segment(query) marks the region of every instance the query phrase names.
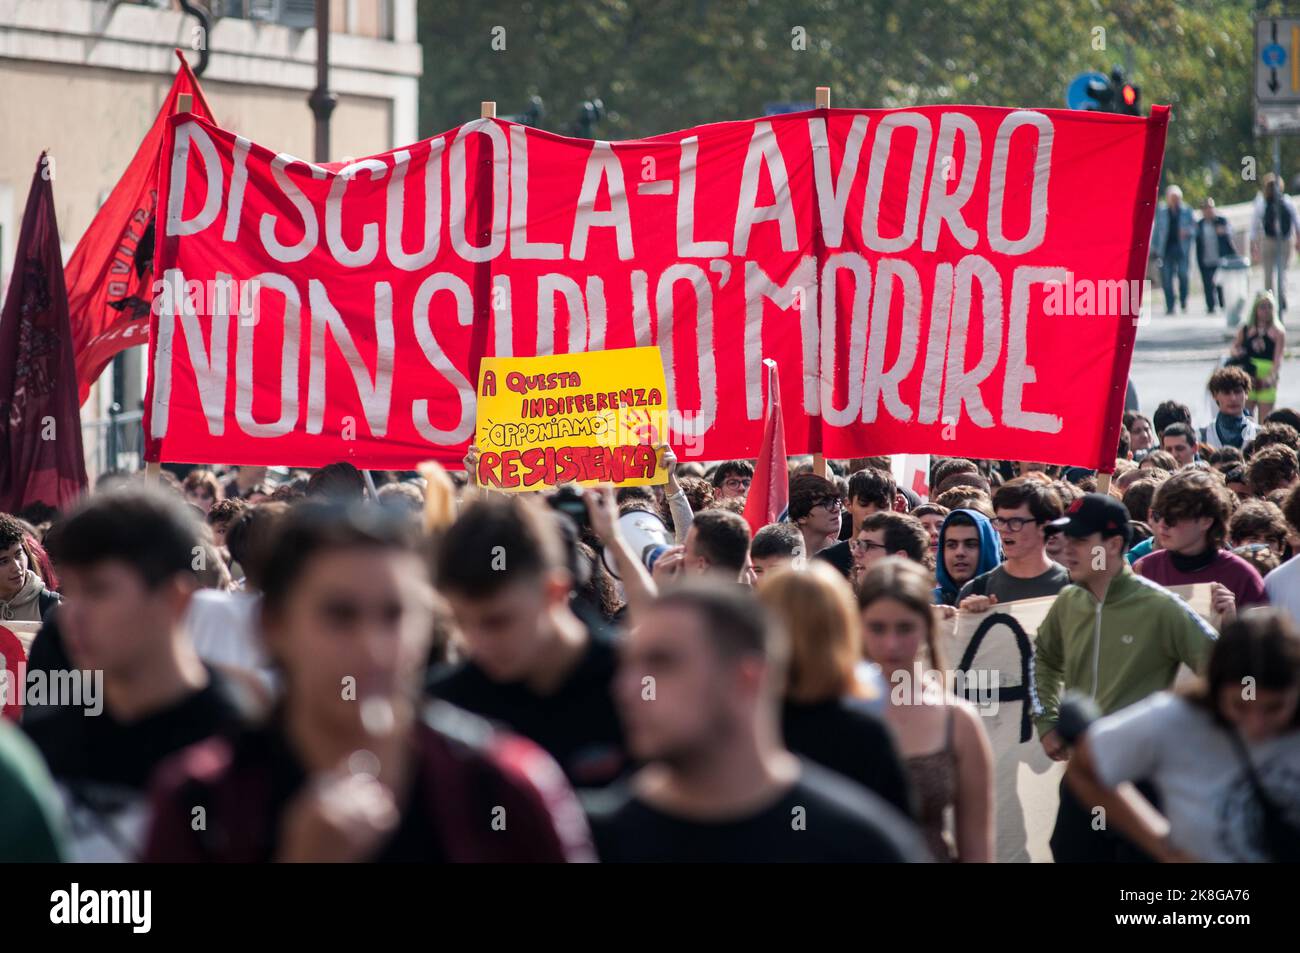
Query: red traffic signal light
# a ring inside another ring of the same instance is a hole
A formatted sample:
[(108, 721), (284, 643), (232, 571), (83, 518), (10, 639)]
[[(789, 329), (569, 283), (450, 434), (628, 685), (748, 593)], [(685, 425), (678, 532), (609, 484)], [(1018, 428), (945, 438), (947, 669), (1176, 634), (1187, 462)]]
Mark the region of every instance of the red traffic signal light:
[(1122, 89), (1122, 98), (1125, 105), (1131, 107), (1135, 104), (1137, 97), (1136, 89), (1130, 84), (1125, 84)]

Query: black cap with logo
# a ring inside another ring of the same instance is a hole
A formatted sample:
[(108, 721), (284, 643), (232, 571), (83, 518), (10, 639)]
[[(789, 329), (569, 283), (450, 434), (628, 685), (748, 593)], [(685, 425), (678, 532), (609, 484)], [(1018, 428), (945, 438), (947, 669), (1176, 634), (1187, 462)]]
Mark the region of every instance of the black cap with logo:
[(1047, 524), (1050, 529), (1064, 532), (1068, 536), (1080, 539), (1099, 532), (1103, 537), (1119, 535), (1123, 537), (1127, 547), (1131, 537), (1128, 512), (1122, 503), (1107, 494), (1089, 493), (1073, 501), (1068, 507), (1064, 516)]

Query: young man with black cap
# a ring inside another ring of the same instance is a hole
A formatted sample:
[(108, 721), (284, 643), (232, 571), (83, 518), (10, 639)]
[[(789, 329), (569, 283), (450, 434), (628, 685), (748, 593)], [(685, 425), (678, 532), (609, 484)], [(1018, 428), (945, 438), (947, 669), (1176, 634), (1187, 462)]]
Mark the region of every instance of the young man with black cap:
[[(1035, 644), (1034, 709), (1036, 726), (1046, 753), (1055, 760), (1066, 760), (1070, 754), (1057, 728), (1060, 699), (1065, 690), (1089, 695), (1103, 714), (1110, 714), (1172, 685), (1180, 664), (1200, 670), (1218, 634), (1175, 594), (1133, 573), (1124, 556), (1130, 540), (1129, 515), (1120, 502), (1105, 494), (1089, 493), (1070, 504), (1065, 515), (1051, 524), (1062, 532), (1066, 541), (1061, 556), (1073, 583), (1062, 590), (1038, 630)], [(1111, 861), (1124, 858), (1124, 844), (1104, 830), (1094, 830), (1091, 808), (1077, 802), (1063, 784), (1060, 807), (1051, 845), (1056, 862)]]

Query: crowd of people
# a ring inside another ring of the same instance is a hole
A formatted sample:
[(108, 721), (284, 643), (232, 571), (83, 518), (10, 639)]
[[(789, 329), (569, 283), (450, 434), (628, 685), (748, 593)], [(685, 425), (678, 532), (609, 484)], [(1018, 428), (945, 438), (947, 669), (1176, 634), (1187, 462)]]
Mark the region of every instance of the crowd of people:
[[(979, 709), (954, 685), (940, 634), (957, 618), (1027, 599), (1055, 597), (1035, 637), (1031, 692), (1036, 741), (1050, 758), (1068, 762), (1051, 847), (1056, 861), (1296, 859), (1300, 716), (1300, 414), (1264, 408), (1257, 376), (1228, 365), (1208, 382), (1219, 413), (1202, 432), (1175, 402), (1123, 420), (1114, 475), (1026, 462), (933, 457), (926, 500), (894, 482), (888, 457), (790, 462), (787, 512), (755, 532), (743, 514), (755, 467), (750, 461), (680, 462), (665, 447), (666, 485), (503, 494), (474, 485), (474, 447), (465, 472), (363, 473), (343, 462), (311, 472), (248, 466), (169, 468), (155, 478), (111, 473), (70, 513), (39, 507), (0, 517), (0, 622), (38, 623), (21, 680), (7, 675), (7, 714), (21, 709), (21, 728), (0, 724), (0, 856), (7, 860), (190, 861), (989, 861), (995, 858), (995, 760)], [(1210, 583), (1213, 623), (1168, 588)], [(1172, 691), (1182, 666), (1202, 675), (1194, 690)], [(1098, 805), (1114, 820), (1097, 828)]]

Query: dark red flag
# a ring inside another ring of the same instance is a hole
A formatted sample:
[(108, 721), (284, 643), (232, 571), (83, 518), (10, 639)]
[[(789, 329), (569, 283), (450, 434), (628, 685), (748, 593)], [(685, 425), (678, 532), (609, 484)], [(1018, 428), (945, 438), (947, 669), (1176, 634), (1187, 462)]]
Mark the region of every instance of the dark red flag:
[(191, 113), (211, 121), (211, 114), (197, 81), (181, 53), (176, 51), (181, 63), (169, 92), (153, 124), (117, 185), (99, 210), (67, 263), (65, 274), (73, 330), (79, 403), (84, 403), (95, 380), (114, 355), (132, 346), (147, 343), (153, 280), (152, 271), (159, 154), (166, 119), (176, 111), (176, 100), (181, 93), (193, 96)]
[(776, 522), (788, 504), (788, 478), (783, 417), (781, 411), (779, 385), (776, 362), (766, 358), (768, 401), (765, 409), (763, 438), (753, 480), (747, 496), (743, 515), (754, 533), (767, 524)]
[(42, 152), (29, 191), (10, 283), (0, 316), (0, 511), (15, 512), (38, 501), (62, 508), (83, 493), (87, 482), (83, 455), (71, 333), (52, 186), (52, 169)]

